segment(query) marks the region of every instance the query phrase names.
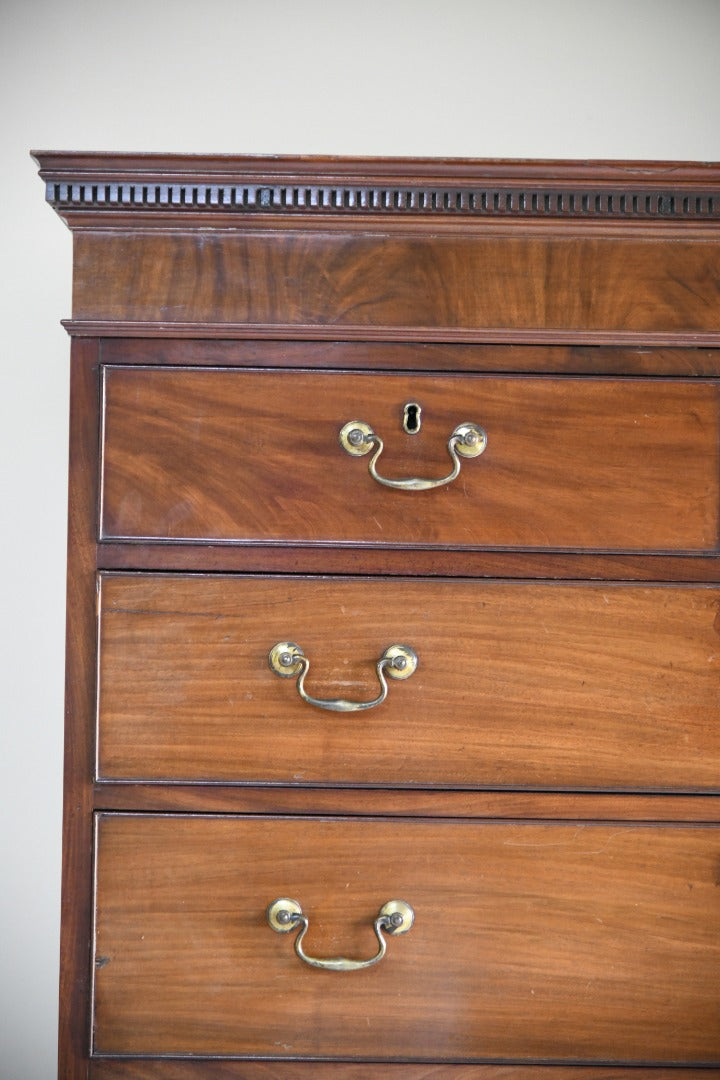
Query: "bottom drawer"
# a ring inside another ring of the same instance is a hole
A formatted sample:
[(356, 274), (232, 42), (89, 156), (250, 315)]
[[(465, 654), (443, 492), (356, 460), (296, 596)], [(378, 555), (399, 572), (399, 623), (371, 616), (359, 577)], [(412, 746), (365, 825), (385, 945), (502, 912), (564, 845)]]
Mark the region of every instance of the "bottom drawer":
[[(131, 815), (107, 813), (98, 816), (94, 1030), (94, 1054), (493, 1062), (720, 1064), (720, 833), (715, 826), (691, 826), (510, 822)], [(373, 966), (348, 972), (309, 967), (293, 951), (300, 924), (275, 934), (266, 920), (268, 904), (284, 896), (298, 900), (310, 924), (301, 946), (310, 957), (371, 959), (386, 942), (386, 956)], [(388, 900), (404, 900), (414, 908), (415, 924), (400, 937), (373, 928), (380, 907)]]

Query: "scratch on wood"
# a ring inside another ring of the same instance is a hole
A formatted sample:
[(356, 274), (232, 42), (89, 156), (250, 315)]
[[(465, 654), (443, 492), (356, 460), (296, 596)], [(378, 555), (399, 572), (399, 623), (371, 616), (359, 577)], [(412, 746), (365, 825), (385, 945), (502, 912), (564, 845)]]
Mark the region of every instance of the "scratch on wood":
[(103, 615), (110, 615), (119, 614), (169, 617), (191, 617), (208, 618), (218, 620), (224, 617), (222, 614), (215, 612), (198, 612), (183, 610), (168, 610), (137, 608), (132, 608), (111, 606), (103, 609)]

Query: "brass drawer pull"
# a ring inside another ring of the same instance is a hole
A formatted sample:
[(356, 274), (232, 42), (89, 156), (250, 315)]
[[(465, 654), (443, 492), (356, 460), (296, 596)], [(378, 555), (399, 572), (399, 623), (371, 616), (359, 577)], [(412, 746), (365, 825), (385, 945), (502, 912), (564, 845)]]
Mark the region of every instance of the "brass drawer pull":
[(393, 645), (387, 648), (376, 664), (377, 676), (381, 686), (381, 692), (377, 698), (368, 702), (356, 702), (343, 699), (322, 699), (314, 698), (305, 691), (304, 683), (310, 667), (310, 662), (297, 644), (288, 641), (278, 643), (271, 649), (268, 658), (271, 669), (276, 674), (285, 678), (297, 677), (297, 690), (302, 699), (311, 705), (331, 711), (346, 712), (366, 710), (382, 704), (386, 699), (388, 688), (385, 674), (394, 679), (401, 680), (409, 678), (416, 669), (418, 662), (417, 654), (409, 646)]
[(453, 468), (447, 476), (435, 480), (419, 478), (393, 479), (383, 477), (376, 471), (376, 464), (384, 448), (384, 443), (368, 424), (362, 421), (351, 421), (344, 425), (339, 434), (340, 443), (347, 453), (353, 456), (365, 456), (375, 447), (375, 451), (369, 463), (369, 471), (374, 480), (383, 485), (395, 489), (416, 491), (432, 489), (446, 485), (456, 479), (460, 472), (461, 463), (460, 458), (473, 458), (479, 456), (486, 448), (488, 439), (485, 430), (478, 425), (468, 422), (458, 425), (452, 433), (448, 441), (447, 448), (453, 463)]
[(340, 957), (321, 959), (309, 956), (301, 946), (309, 925), (308, 917), (303, 914), (300, 904), (295, 899), (279, 898), (270, 904), (266, 913), (268, 922), (272, 929), (283, 934), (301, 927), (294, 943), (295, 952), (302, 961), (313, 967), (337, 971), (352, 971), (367, 968), (376, 964), (385, 956), (387, 946), (384, 934), (396, 936), (406, 933), (411, 929), (414, 919), (414, 911), (410, 905), (400, 900), (393, 900), (383, 905), (374, 921), (374, 929), (379, 945), (378, 953), (367, 960), (356, 960)]

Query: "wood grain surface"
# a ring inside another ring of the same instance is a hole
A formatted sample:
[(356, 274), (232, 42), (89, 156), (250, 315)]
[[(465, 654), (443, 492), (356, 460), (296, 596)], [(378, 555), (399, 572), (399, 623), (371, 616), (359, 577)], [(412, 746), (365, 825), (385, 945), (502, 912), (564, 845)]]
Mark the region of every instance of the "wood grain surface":
[(580, 581), (589, 580), (720, 583), (720, 557), (716, 553), (648, 555), (644, 554), (537, 551), (486, 549), (471, 550), (430, 548), (409, 550), (400, 548), (343, 546), (331, 548), (319, 545), (211, 544), (203, 541), (162, 543), (151, 541), (102, 541), (97, 544), (98, 569), (109, 570), (185, 571), (300, 574), (364, 575), (465, 577)]
[[(639, 550), (716, 550), (718, 525), (718, 409), (715, 383), (661, 380), (342, 374), (110, 368), (106, 370), (102, 537), (154, 538), (429, 546)], [(368, 458), (352, 458), (338, 445), (340, 427), (352, 420), (366, 421), (386, 443), (377, 470), (384, 476), (443, 478), (451, 471), (447, 442), (456, 425), (470, 420), (487, 429), (489, 446), (481, 457), (464, 461), (457, 481), (432, 491), (406, 492), (383, 487), (368, 475)], [(418, 435), (406, 435), (401, 426), (405, 402), (420, 403), (424, 418)]]
[(93, 720), (96, 704), (95, 681), (96, 663), (96, 603), (95, 540), (99, 477), (98, 457), (100, 372), (97, 341), (74, 342), (71, 360), (70, 404), (69, 487), (64, 766), (62, 878), (59, 1007), (59, 1076), (64, 1080), (85, 1080), (91, 1014), (91, 972), (88, 950), (92, 932), (92, 870), (92, 779), (95, 746)]
[[(716, 987), (720, 956), (719, 831), (712, 827), (631, 826), (185, 817), (103, 816), (99, 821), (94, 1048), (101, 1053), (350, 1057), (544, 1062), (720, 1064), (720, 1010)], [(309, 968), (294, 955), (291, 935), (275, 934), (264, 921), (267, 904), (280, 896), (297, 898), (311, 922), (305, 945), (309, 955), (368, 958), (377, 951), (371, 923), (386, 900), (403, 898), (415, 908), (415, 924), (407, 935), (389, 941), (386, 959), (371, 969), (346, 974)]]
[(181, 340), (170, 338), (169, 331), (163, 338), (107, 338), (100, 343), (102, 363), (116, 365), (175, 365), (366, 370), (411, 370), (419, 372), (518, 373), (561, 373), (573, 375), (611, 375), (720, 376), (720, 348), (640, 347), (520, 344), (508, 345), (384, 341), (210, 340)]
[(527, 1065), (438, 1064), (354, 1063), (251, 1061), (188, 1060), (108, 1059), (94, 1058), (90, 1064), (89, 1080), (328, 1080), (455, 1080), (709, 1080), (718, 1074), (718, 1069), (666, 1068), (569, 1066)]
[(720, 276), (720, 243), (711, 229), (697, 242), (687, 235), (664, 236), (662, 224), (648, 235), (647, 226), (581, 223), (451, 223), (442, 231), (432, 222), (397, 226), (360, 220), (354, 223), (337, 222), (325, 230), (315, 224), (312, 233), (287, 221), (238, 226), (229, 231), (180, 231), (163, 234), (141, 231), (86, 230), (75, 233), (73, 318), (112, 321), (226, 323), (265, 327), (332, 326), (340, 336), (349, 329), (439, 329), (446, 333), (506, 328), (519, 330), (600, 331), (642, 333), (717, 331), (717, 281)]
[(366, 787), (293, 786), (216, 783), (97, 781), (94, 792), (95, 810), (134, 810), (152, 812), (259, 813), (404, 817), (423, 817), (514, 820), (523, 819), (577, 821), (597, 820), (659, 823), (688, 822), (705, 823), (720, 822), (720, 802), (715, 795), (703, 794), (684, 795), (651, 793), (496, 791), (417, 788), (385, 789)]
[[(368, 161), (41, 153), (47, 197), (74, 231), (73, 351), (59, 1077), (66, 1080), (691, 1080), (720, 1075), (720, 836), (718, 688), (720, 585), (717, 283), (720, 279), (716, 166), (688, 163)], [(308, 969), (264, 920), (265, 905), (279, 895), (298, 897), (310, 919), (309, 953), (367, 957), (378, 947), (370, 927), (381, 903), (398, 896), (416, 907), (416, 924), (374, 969), (347, 975)], [(279, 639), (297, 640), (311, 659), (310, 694), (366, 700), (376, 694), (375, 660), (393, 640), (413, 645), (421, 661), (411, 680), (391, 684), (387, 702), (362, 716), (314, 710), (267, 668), (267, 650)], [(440, 477), (450, 470), (446, 441), (458, 422), (473, 421), (488, 429), (489, 448), (448, 487), (413, 495), (381, 488), (337, 443), (341, 425), (364, 419), (385, 439), (382, 475)], [(405, 402), (423, 405), (421, 434), (401, 431)]]
[[(408, 580), (204, 576), (102, 576), (99, 678), (99, 775), (106, 778), (477, 787), (717, 790), (720, 731), (717, 690), (720, 661), (720, 589), (711, 587)], [(418, 669), (408, 681), (391, 681), (385, 703), (365, 713), (332, 713), (301, 701), (294, 680), (278, 678), (268, 667), (268, 652), (279, 641), (296, 641), (312, 663), (305, 689), (315, 697), (370, 701), (379, 693), (374, 664), (390, 644), (409, 644), (419, 656)]]
[(528, 183), (542, 185), (551, 182), (568, 186), (583, 181), (599, 192), (641, 185), (660, 194), (679, 186), (700, 191), (715, 190), (720, 182), (720, 165), (715, 162), (623, 159), (529, 159), (399, 156), (359, 156), (286, 154), (256, 155), (115, 151), (33, 150), (30, 155), (40, 166), (40, 175), (45, 181), (72, 183), (113, 179), (117, 183), (137, 182), (150, 178), (156, 183), (228, 181), (295, 184), (311, 181), (365, 183), (465, 183), (477, 184), (489, 179), (522, 187)]

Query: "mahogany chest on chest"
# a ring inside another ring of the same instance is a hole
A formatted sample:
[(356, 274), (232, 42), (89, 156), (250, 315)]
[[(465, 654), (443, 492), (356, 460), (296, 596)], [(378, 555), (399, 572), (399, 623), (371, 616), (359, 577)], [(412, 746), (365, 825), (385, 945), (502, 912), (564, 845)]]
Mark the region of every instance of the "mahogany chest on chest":
[(225, 1080), (229, 1078), (515, 1080), (699, 1078), (720, 1067), (720, 165), (650, 163), (384, 160), (38, 153), (48, 199), (74, 232), (66, 753), (60, 1075), (71, 1080)]

